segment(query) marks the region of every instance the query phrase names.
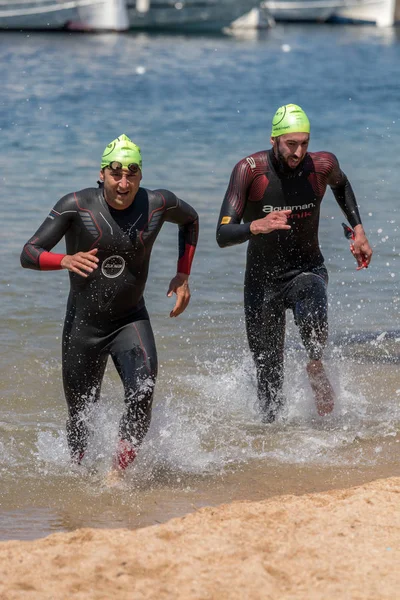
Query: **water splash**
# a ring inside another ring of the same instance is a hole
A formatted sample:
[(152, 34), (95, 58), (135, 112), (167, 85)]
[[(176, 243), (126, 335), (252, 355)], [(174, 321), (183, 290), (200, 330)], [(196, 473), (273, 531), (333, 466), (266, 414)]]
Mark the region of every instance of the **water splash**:
[[(256, 404), (256, 384), (253, 363), (248, 351), (235, 356), (222, 353), (215, 361), (198, 360), (189, 371), (169, 374), (165, 368), (157, 383), (151, 427), (136, 461), (133, 478), (150, 484), (161, 477), (165, 480), (222, 473), (227, 470), (255, 460), (266, 460), (273, 464), (309, 464), (322, 465), (373, 464), (379, 457), (382, 441), (396, 436), (400, 419), (400, 409), (395, 385), (391, 396), (387, 389), (387, 378), (377, 365), (373, 373), (370, 366), (350, 361), (340, 346), (332, 346), (326, 367), (337, 397), (333, 413), (327, 417), (318, 417), (305, 371), (305, 352), (294, 345), (286, 351), (284, 392), (287, 399), (285, 409), (273, 425), (261, 424)], [(118, 422), (122, 412), (122, 391), (116, 388), (114, 380), (108, 375), (105, 380), (101, 402), (88, 418), (91, 435), (83, 467), (104, 474), (110, 467), (117, 443)], [(71, 469), (65, 431), (58, 424), (55, 428), (38, 432), (34, 455), (36, 472), (44, 473), (64, 471), (76, 477), (76, 469)], [(383, 336), (377, 343), (383, 343)]]

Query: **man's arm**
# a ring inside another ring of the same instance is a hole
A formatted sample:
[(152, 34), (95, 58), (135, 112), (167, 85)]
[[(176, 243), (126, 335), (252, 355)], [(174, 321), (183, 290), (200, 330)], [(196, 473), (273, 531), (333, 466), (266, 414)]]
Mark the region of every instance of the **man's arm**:
[(355, 235), (354, 242), (352, 246), (352, 252), (356, 259), (357, 263), (360, 268), (369, 266), (372, 256), (372, 250), (367, 239), (362, 223), (358, 207), (354, 193), (350, 183), (346, 176), (340, 168), (339, 163), (336, 157), (332, 154), (333, 162), (333, 168), (328, 178), (328, 184), (331, 188), (337, 202), (347, 220), (354, 230)]
[(66, 207), (67, 202), (65, 197), (58, 202), (36, 232), (24, 246), (20, 258), (22, 267), (38, 270), (56, 270), (62, 268), (61, 263), (66, 254), (58, 254), (51, 252), (52, 248), (62, 239), (70, 225), (72, 213)]
[(230, 180), (222, 205), (218, 222), (216, 236), (217, 242), (220, 247), (225, 247), (246, 242), (251, 238), (250, 223), (241, 224), (247, 200), (247, 192), (253, 177), (249, 164), (246, 160), (241, 160), (233, 169)]
[(71, 194), (62, 198), (50, 212), (45, 220), (36, 232), (24, 246), (20, 258), (22, 267), (37, 270), (59, 270), (65, 268), (71, 271), (86, 277), (88, 272), (92, 272), (97, 265), (98, 259), (94, 256), (98, 250), (94, 249), (88, 252), (79, 252), (73, 255), (61, 254), (51, 252), (52, 248), (61, 240), (71, 225), (74, 216), (77, 211), (75, 203)]
[(349, 223), (353, 228), (361, 224), (361, 220), (355, 196), (351, 185), (347, 177), (340, 168), (337, 158), (332, 154), (333, 167), (328, 179), (328, 184), (331, 188), (337, 202)]
[(193, 207), (177, 197), (173, 193), (166, 190), (159, 190), (166, 202), (165, 220), (177, 224), (179, 228), (179, 252), (177, 268), (177, 274), (172, 278), (166, 295), (170, 297), (175, 293), (177, 297), (175, 305), (170, 313), (170, 317), (176, 317), (184, 311), (188, 305), (191, 297), (188, 281), (197, 244), (199, 228), (198, 214)]

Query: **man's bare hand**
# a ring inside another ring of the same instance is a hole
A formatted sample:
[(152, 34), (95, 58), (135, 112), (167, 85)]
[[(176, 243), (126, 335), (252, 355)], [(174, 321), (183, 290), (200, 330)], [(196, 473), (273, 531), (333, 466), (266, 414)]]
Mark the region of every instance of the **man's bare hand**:
[(95, 248), (87, 252), (79, 252), (73, 255), (65, 255), (61, 262), (61, 267), (80, 275), (86, 277), (96, 269), (98, 265), (99, 259), (95, 256), (99, 250)]
[(350, 247), (351, 251), (355, 258), (357, 262), (357, 271), (363, 268), (367, 268), (370, 263), (372, 256), (373, 251), (370, 246), (362, 225), (357, 225), (354, 229), (354, 240)]
[(167, 294), (168, 297), (172, 297), (173, 293), (177, 296), (175, 305), (170, 313), (170, 317), (176, 317), (184, 311), (188, 305), (191, 297), (188, 281), (189, 276), (183, 273), (179, 273), (170, 281), (169, 288)]
[(250, 225), (250, 229), (251, 233), (255, 235), (262, 234), (266, 234), (270, 233), (275, 230), (288, 230), (292, 228), (287, 222), (288, 217), (292, 211), (290, 210), (282, 210), (280, 211), (276, 211), (269, 213), (266, 217), (252, 221)]

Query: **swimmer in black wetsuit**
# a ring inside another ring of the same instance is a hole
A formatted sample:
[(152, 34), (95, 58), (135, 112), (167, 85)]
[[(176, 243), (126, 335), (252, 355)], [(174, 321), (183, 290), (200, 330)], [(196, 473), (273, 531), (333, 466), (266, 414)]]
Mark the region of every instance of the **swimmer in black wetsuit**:
[(328, 276), (319, 246), (318, 235), (320, 206), (328, 184), (355, 233), (354, 245), (352, 251), (360, 268), (367, 267), (371, 259), (372, 252), (363, 228), (353, 191), (335, 156), (328, 152), (307, 153), (310, 126), (308, 118), (300, 107), (291, 104), (278, 108), (272, 122), (271, 149), (253, 154), (243, 159), (234, 167), (221, 209), (217, 230), (217, 242), (222, 247), (249, 241), (245, 279), (244, 300), (247, 338), (256, 365), (259, 405), (265, 422), (273, 422), (283, 403), (282, 393), (285, 326), (285, 310), (291, 309), (309, 358), (307, 373), (315, 396), (318, 413), (323, 416), (333, 410), (334, 394), (321, 360), (328, 333), (327, 310), (327, 289)]
[[(140, 150), (127, 136), (122, 135), (105, 148), (101, 165), (99, 188), (90, 188), (66, 195), (55, 206), (32, 238), (25, 245), (21, 255), (22, 267), (40, 270), (68, 269), (70, 273), (70, 289), (62, 342), (63, 383), (68, 408), (67, 437), (73, 461), (81, 463), (88, 441), (87, 411), (98, 399), (108, 356), (112, 357), (125, 390), (125, 410), (120, 422), (118, 446), (115, 459), (115, 470), (123, 471), (133, 460), (150, 424), (152, 402), (157, 373), (157, 353), (152, 330), (143, 297), (152, 247), (164, 221), (175, 223), (179, 226), (179, 257), (176, 276), (170, 282), (167, 296), (178, 295), (170, 316), (175, 317), (184, 311), (190, 300), (188, 279), (198, 237), (198, 217), (195, 210), (168, 190), (150, 190), (140, 187), (142, 176), (142, 162)], [(66, 240), (66, 254), (56, 254), (51, 251), (64, 235)]]

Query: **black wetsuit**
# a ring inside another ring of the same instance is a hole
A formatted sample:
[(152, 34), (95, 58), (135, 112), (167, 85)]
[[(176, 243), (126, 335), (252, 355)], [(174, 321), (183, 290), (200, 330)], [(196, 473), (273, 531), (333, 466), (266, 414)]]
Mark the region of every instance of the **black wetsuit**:
[(157, 354), (152, 330), (143, 297), (149, 266), (150, 255), (155, 240), (164, 222), (168, 221), (179, 225), (179, 249), (178, 272), (189, 273), (198, 237), (198, 219), (196, 211), (169, 191), (140, 188), (131, 206), (123, 210), (113, 209), (106, 203), (102, 187), (87, 189), (65, 196), (58, 202), (35, 234), (26, 244), (21, 255), (22, 267), (43, 270), (59, 269), (62, 256), (49, 252), (65, 235), (67, 255), (71, 255), (97, 248), (98, 267), (86, 278), (70, 271), (70, 291), (63, 334), (63, 382), (69, 413), (67, 425), (68, 440), (73, 458), (80, 460), (86, 447), (88, 434), (86, 411), (98, 398), (108, 356), (111, 355), (124, 387), (126, 408), (120, 423), (120, 439), (127, 440), (136, 449), (144, 438), (150, 423), (152, 401), (157, 372)]
[[(296, 169), (290, 169), (277, 159), (272, 150), (256, 153), (241, 160), (234, 168), (221, 210), (217, 230), (217, 242), (222, 247), (249, 241), (245, 279), (244, 300), (247, 335), (250, 348), (257, 368), (258, 395), (260, 406), (267, 421), (274, 419), (277, 409), (282, 405), (283, 359), (285, 332), (285, 310), (291, 309), (310, 359), (320, 359), (326, 342), (328, 333), (326, 288), (328, 277), (319, 245), (318, 234), (320, 207), (327, 185), (331, 187), (337, 201), (352, 227), (362, 223), (350, 183), (340, 168), (336, 156), (327, 152), (307, 153), (304, 159)], [(250, 222), (262, 218), (272, 211), (292, 209), (288, 222), (292, 229), (275, 231), (268, 234), (253, 235), (250, 231)]]

